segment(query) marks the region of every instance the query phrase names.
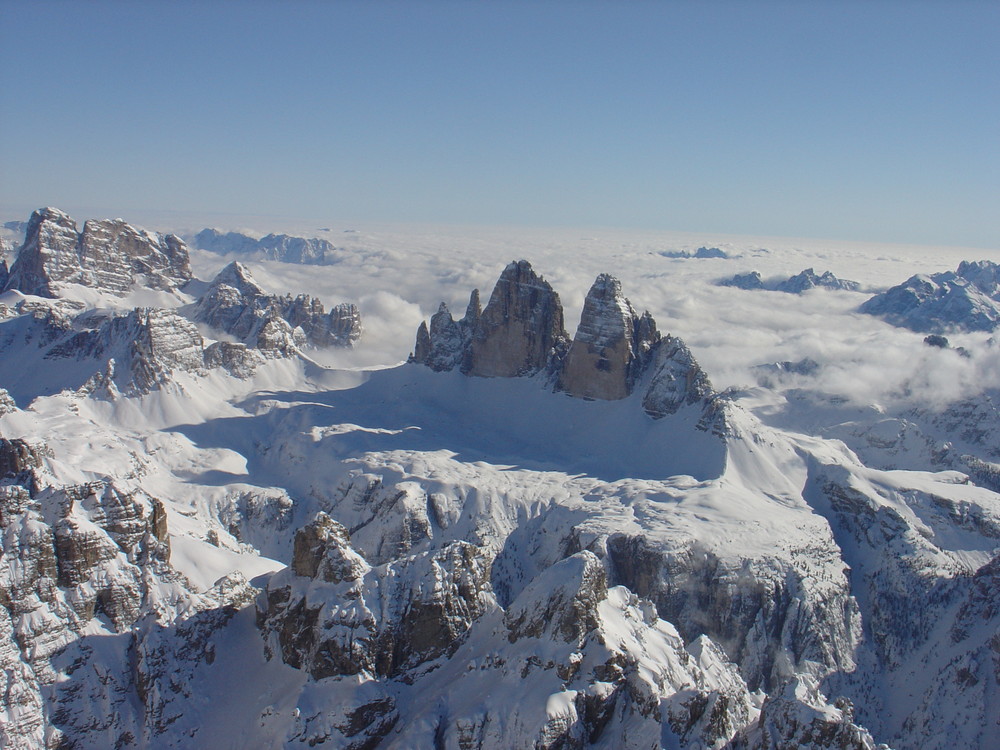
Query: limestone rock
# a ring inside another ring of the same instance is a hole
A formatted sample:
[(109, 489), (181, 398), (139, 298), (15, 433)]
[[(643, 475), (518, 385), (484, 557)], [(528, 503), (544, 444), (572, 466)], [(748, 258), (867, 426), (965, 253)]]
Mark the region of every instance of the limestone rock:
[(765, 288), (762, 276), (758, 271), (751, 271), (746, 273), (737, 274), (730, 278), (722, 280), (718, 282), (718, 286), (727, 286), (747, 290), (761, 290)]
[(811, 267), (776, 285), (775, 290), (787, 293), (799, 294), (815, 287), (837, 290), (850, 291), (860, 291), (860, 285), (856, 282), (837, 278), (831, 271), (826, 271), (818, 276)]
[(456, 322), (453, 318), (446, 304), (442, 301), (437, 312), (430, 318), (430, 328), (423, 321), (418, 330), (413, 360), (427, 366), (434, 371), (447, 371), (461, 365), (469, 346), (473, 325), (465, 318)]
[(291, 567), (274, 576), (268, 584), (266, 595), (258, 604), (258, 624), (285, 664), (308, 671), (314, 679), (367, 671), (387, 677), (451, 651), (472, 623), (496, 605), (489, 583), (489, 562), (479, 549), (467, 542), (456, 542), (436, 551), (406, 557), (373, 569), (352, 549), (346, 528), (320, 512), (296, 534)]
[(512, 642), (527, 637), (538, 638), (546, 633), (566, 642), (581, 643), (586, 634), (598, 626), (597, 605), (607, 597), (607, 575), (599, 559), (590, 551), (582, 551), (560, 562), (545, 571), (532, 582), (506, 612), (504, 620), (508, 630), (508, 640)]
[(536, 274), (527, 261), (511, 262), (503, 271), (472, 333), (468, 362), (463, 364), (463, 370), (471, 375), (487, 377), (514, 377), (534, 374), (545, 369), (556, 354), (564, 348), (568, 339), (564, 326), (562, 306), (558, 295), (544, 279)]
[(609, 274), (600, 274), (590, 290), (585, 301), (580, 323), (562, 366), (556, 388), (578, 397), (608, 400), (620, 399), (629, 395), (649, 361), (651, 351), (661, 337), (649, 312), (639, 316), (622, 293), (620, 282)]
[(431, 320), (430, 328), (423, 322), (418, 330), (416, 344), (411, 361), (425, 365), (438, 372), (458, 368), (466, 374), (485, 377), (508, 377), (529, 376), (555, 366), (564, 354), (568, 339), (564, 328), (562, 307), (558, 295), (545, 280), (536, 274), (526, 260), (510, 263), (500, 275), (485, 310), (481, 308), (478, 289), (473, 291), (464, 318), (456, 322), (444, 302)]
[(856, 282), (839, 278), (829, 271), (825, 271), (821, 274), (816, 274), (813, 268), (809, 268), (784, 280), (772, 280), (765, 282), (760, 273), (755, 271), (739, 274), (715, 282), (719, 286), (733, 287), (746, 290), (767, 290), (795, 294), (800, 294), (812, 288), (820, 288), (845, 291), (860, 291), (861, 285)]
[(164, 236), (134, 227), (120, 219), (87, 221), (79, 234), (74, 220), (64, 213), (52, 208), (44, 208), (34, 212), (29, 222), (24, 242), (9, 273), (4, 289), (19, 289), (22, 293), (57, 298), (62, 285), (78, 284), (119, 296), (126, 294), (136, 285), (165, 290), (177, 289), (192, 278), (187, 248), (181, 240), (173, 235)]
[(781, 750), (792, 747), (808, 750), (876, 750), (876, 744), (867, 730), (853, 722), (853, 708), (847, 699), (838, 700), (835, 705), (828, 703), (814, 679), (807, 675), (801, 675), (785, 686), (784, 690), (772, 694), (764, 701), (757, 725), (737, 736), (731, 746), (735, 750)]
[(204, 363), (207, 368), (223, 368), (233, 376), (243, 379), (251, 377), (258, 366), (265, 361), (261, 353), (240, 343), (218, 341), (207, 346), (204, 351)]
[(41, 466), (41, 450), (21, 438), (10, 439), (0, 437), (0, 480), (19, 477)]
[(95, 326), (75, 334), (50, 349), (45, 355), (46, 359), (56, 360), (61, 358), (115, 360), (110, 372), (121, 391), (146, 393), (167, 381), (174, 370), (197, 372), (204, 366), (203, 341), (193, 323), (171, 311), (153, 308), (136, 308), (127, 314), (104, 319), (99, 318), (79, 323)]
[(207, 324), (270, 356), (290, 356), (303, 346), (351, 346), (362, 333), (360, 313), (355, 304), (336, 304), (328, 314), (320, 300), (305, 295), (291, 296), (268, 295), (254, 280), (248, 268), (241, 263), (233, 262), (226, 266), (216, 277), (195, 307), (194, 318)]
[(17, 410), (17, 405), (6, 389), (0, 387), (0, 416)]
[(662, 338), (655, 348), (649, 368), (653, 375), (643, 398), (643, 408), (651, 417), (658, 418), (672, 414), (685, 405), (692, 405), (713, 395), (714, 391), (708, 378), (684, 343), (679, 339), (669, 335)]
[(325, 239), (296, 237), (283, 234), (269, 234), (259, 239), (237, 232), (221, 232), (215, 229), (206, 228), (195, 235), (194, 242), (198, 248), (223, 255), (237, 254), (251, 260), (268, 260), (289, 263), (320, 265), (329, 265), (340, 262), (346, 252)]

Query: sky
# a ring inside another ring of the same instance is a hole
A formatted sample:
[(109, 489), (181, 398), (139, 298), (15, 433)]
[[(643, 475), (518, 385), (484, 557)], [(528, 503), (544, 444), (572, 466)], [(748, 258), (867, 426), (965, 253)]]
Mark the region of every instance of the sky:
[(22, 218), (39, 205), (55, 205), (76, 215), (125, 216), (151, 211), (329, 219), (350, 222), (609, 227), (1000, 248), (1000, 2), (432, 2), (93, 2), (0, 0), (0, 209), (3, 219)]

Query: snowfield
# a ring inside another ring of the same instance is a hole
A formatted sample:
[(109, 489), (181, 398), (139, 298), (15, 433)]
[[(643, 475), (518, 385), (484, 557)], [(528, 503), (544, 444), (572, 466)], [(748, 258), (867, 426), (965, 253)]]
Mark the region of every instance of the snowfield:
[[(983, 256), (975, 250), (591, 231), (395, 228), (343, 232), (328, 266), (241, 259), (267, 294), (302, 293), (359, 306), (363, 333), (354, 346), (262, 355), (247, 372), (215, 366), (201, 352), (225, 334), (185, 318), (230, 257), (190, 249), (192, 281), (171, 290), (136, 287), (126, 295), (69, 283), (55, 300), (8, 289), (0, 298), (0, 401), (0, 604), (0, 746), (144, 747), (555, 748), (993, 748), (1000, 729), (1000, 348), (991, 332), (948, 332), (948, 347), (929, 346), (919, 334), (857, 311), (865, 299), (918, 273), (935, 273)], [(659, 419), (644, 411), (643, 394), (656, 374), (648, 369), (623, 400), (589, 400), (554, 391), (551, 371), (510, 378), (475, 377), (407, 362), (418, 326), (443, 302), (463, 311), (475, 287), (485, 303), (507, 262), (524, 257), (558, 292), (571, 338), (596, 275), (612, 273), (638, 312), (649, 309), (662, 332), (682, 339), (715, 387)], [(798, 294), (719, 287), (716, 281), (756, 269), (766, 278), (788, 277), (810, 267), (860, 282), (863, 292), (814, 288)], [(147, 306), (172, 313), (120, 325), (106, 324)], [(257, 231), (316, 237), (308, 227), (260, 226)], [(703, 246), (720, 247), (726, 257), (680, 257)], [(147, 339), (113, 338), (118, 331), (154, 331)], [(757, 367), (810, 359), (816, 368)], [(189, 236), (200, 226), (155, 227)]]

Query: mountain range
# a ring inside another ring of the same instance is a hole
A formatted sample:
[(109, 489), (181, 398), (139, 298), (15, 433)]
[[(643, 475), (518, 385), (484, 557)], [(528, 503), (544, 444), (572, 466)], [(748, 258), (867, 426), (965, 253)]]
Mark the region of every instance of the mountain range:
[[(323, 352), (367, 345), (359, 306), (266, 292), (242, 259), (198, 280), (191, 266), (205, 262), (177, 239), (114, 222), (87, 222), (82, 233), (64, 213), (45, 208), (33, 215), (0, 300), (0, 630), (2, 744), (9, 747), (668, 748), (992, 748), (1000, 720), (1000, 418), (990, 386), (943, 404), (856, 404), (822, 390), (827, 363), (802, 356), (755, 370), (764, 384), (718, 388), (693, 345), (625, 296), (626, 282), (606, 270), (589, 284), (574, 333), (567, 332), (563, 297), (526, 259), (504, 265), (488, 297), (468, 288), (464, 315), (457, 320), (445, 302), (417, 328), (408, 362), (371, 369), (323, 366)], [(970, 342), (969, 356), (918, 342), (924, 355), (962, 369), (992, 361), (988, 344)], [(272, 260), (253, 267), (272, 279), (282, 265)]]

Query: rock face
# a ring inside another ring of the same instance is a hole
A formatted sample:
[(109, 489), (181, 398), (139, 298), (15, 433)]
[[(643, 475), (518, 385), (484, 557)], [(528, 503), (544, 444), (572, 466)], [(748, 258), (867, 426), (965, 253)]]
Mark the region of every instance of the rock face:
[(511, 262), (500, 275), (485, 309), (481, 309), (478, 290), (474, 290), (464, 318), (456, 322), (444, 302), (433, 317), (429, 329), (423, 322), (418, 330), (412, 361), (424, 364), (437, 372), (459, 368), (466, 374), (484, 377), (508, 377), (529, 376), (551, 368), (562, 359), (569, 339), (564, 329), (562, 306), (558, 295), (544, 279), (536, 274), (527, 261)]
[(204, 365), (203, 340), (191, 322), (170, 311), (152, 308), (137, 308), (125, 315), (97, 322), (97, 326), (72, 335), (66, 340), (52, 347), (45, 355), (46, 359), (94, 359), (109, 362), (105, 387), (113, 382), (118, 389), (127, 392), (147, 392), (167, 381), (174, 370), (199, 371)]
[(4, 289), (17, 289), (23, 293), (56, 298), (63, 284), (78, 284), (120, 296), (126, 294), (136, 285), (165, 290), (177, 289), (192, 278), (187, 248), (174, 234), (165, 236), (135, 228), (120, 219), (86, 221), (82, 233), (78, 233), (75, 220), (55, 208), (44, 208), (34, 212), (29, 222), (24, 242), (10, 271)]
[(681, 407), (712, 399), (716, 394), (707, 376), (682, 340), (672, 336), (665, 336), (660, 342), (652, 354), (650, 370), (653, 374), (648, 387), (643, 397), (643, 408), (650, 416), (657, 418), (676, 413)]
[(17, 408), (16, 402), (5, 389), (0, 388), (0, 416), (15, 411)]
[(918, 274), (899, 285), (868, 299), (858, 310), (863, 313), (880, 316), (893, 325), (924, 333), (946, 333), (952, 330), (965, 331), (995, 331), (1000, 324), (1000, 265), (989, 261), (970, 262), (964, 260), (955, 272), (950, 271), (929, 275)]
[(444, 302), (429, 324), (420, 323), (411, 360), (441, 372), (459, 368), (466, 374), (493, 377), (531, 376), (543, 371), (549, 375), (555, 389), (585, 399), (618, 400), (626, 397), (642, 384), (645, 388), (642, 401), (645, 411), (656, 419), (674, 413), (683, 406), (705, 401), (705, 407), (716, 395), (704, 372), (681, 340), (671, 336), (662, 337), (648, 311), (639, 316), (624, 296), (618, 279), (602, 273), (588, 292), (576, 337), (567, 347), (558, 295), (532, 269), (526, 260), (506, 266), (486, 308), (480, 312), (478, 291), (473, 292), (465, 318), (455, 322)]
[[(194, 593), (186, 579), (171, 567), (165, 504), (141, 491), (127, 491), (111, 482), (92, 482), (81, 485), (52, 486), (44, 476), (38, 491), (0, 481), (0, 532), (5, 548), (0, 560), (0, 687), (5, 695), (0, 710), (0, 744), (9, 748), (149, 746), (178, 716), (173, 701), (192, 699), (185, 681), (194, 663), (206, 660), (205, 631), (225, 618), (206, 619), (198, 612), (220, 606), (233, 591)], [(188, 618), (184, 627), (174, 628), (173, 619)]]
[(859, 291), (861, 287), (859, 283), (838, 278), (830, 270), (817, 275), (811, 267), (782, 281), (765, 282), (758, 271), (754, 271), (734, 275), (733, 277), (715, 282), (720, 286), (732, 287), (748, 290), (768, 290), (796, 294), (800, 294), (812, 288), (822, 288), (834, 290), (853, 291)]
[(288, 665), (308, 671), (314, 679), (365, 672), (391, 677), (452, 650), (458, 639), (474, 621), (496, 605), (489, 584), (489, 564), (473, 545), (458, 541), (437, 551), (403, 558), (374, 570), (351, 546), (346, 528), (321, 512), (295, 535), (291, 567), (270, 580), (265, 598), (258, 604), (258, 622), (273, 648)]
[(564, 329), (562, 306), (558, 296), (547, 282), (535, 273), (527, 261), (509, 263), (502, 273), (485, 308), (472, 328), (468, 362), (463, 363), (466, 374), (487, 377), (510, 377), (531, 375), (543, 370), (564, 347), (568, 337)]
[(281, 234), (271, 234), (259, 239), (237, 232), (222, 233), (217, 230), (207, 228), (198, 233), (194, 238), (195, 246), (201, 249), (224, 255), (237, 254), (249, 257), (255, 260), (269, 260), (282, 262), (319, 265), (330, 265), (338, 262), (342, 259), (344, 252), (325, 239), (313, 238), (309, 239)]
[(611, 400), (623, 398), (631, 393), (638, 379), (648, 365), (652, 350), (661, 339), (655, 322), (648, 312), (639, 317), (622, 293), (620, 282), (610, 275), (601, 274), (590, 289), (585, 301), (580, 323), (562, 366), (557, 385), (558, 389), (578, 397)]
[(236, 261), (228, 265), (218, 274), (194, 309), (194, 318), (235, 337), (245, 345), (258, 349), (267, 356), (289, 356), (304, 346), (351, 346), (361, 335), (361, 318), (357, 307), (352, 304), (337, 304), (327, 314), (321, 301), (306, 295), (288, 296), (267, 295), (255, 282), (248, 268)]

